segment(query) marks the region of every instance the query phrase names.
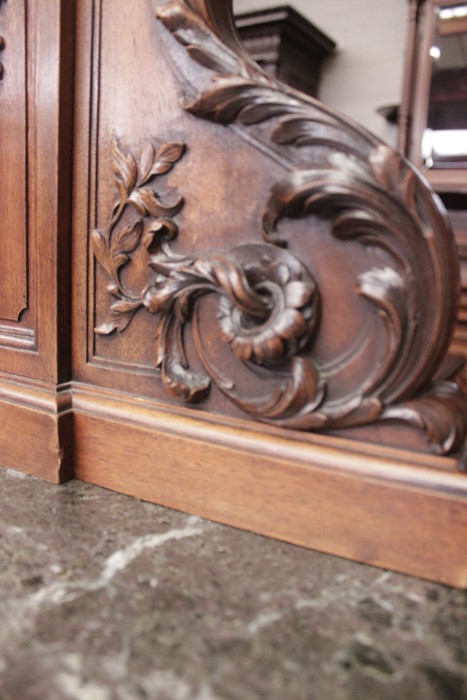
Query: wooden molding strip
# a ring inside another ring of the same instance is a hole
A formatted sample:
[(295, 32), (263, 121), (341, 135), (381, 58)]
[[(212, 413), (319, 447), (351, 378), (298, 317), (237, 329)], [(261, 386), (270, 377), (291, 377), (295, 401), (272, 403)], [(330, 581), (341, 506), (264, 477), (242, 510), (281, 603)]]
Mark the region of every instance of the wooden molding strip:
[(227, 524), (307, 547), (456, 586), (467, 588), (467, 478), (455, 470), (455, 461), (398, 450), (372, 447), (367, 444), (323, 436), (308, 442), (288, 434), (286, 446), (284, 437), (221, 419), (217, 422), (203, 416), (195, 417), (149, 407), (147, 402), (76, 385), (73, 390), (75, 438), (75, 477), (98, 485)]
[(169, 409), (150, 400), (76, 383), (54, 387), (38, 382), (19, 383), (1, 376), (0, 381), (0, 418), (3, 430), (0, 463), (58, 484), (73, 476), (113, 490), (292, 543), (455, 586), (467, 587), (467, 476), (456, 470), (456, 460), (324, 435), (308, 435), (281, 431), (239, 420), (181, 409)]
[(3, 466), (13, 468), (54, 483), (62, 483), (72, 477), (73, 443), (71, 401), (71, 390), (69, 385), (56, 386), (23, 378), (19, 381), (7, 379), (3, 374), (0, 378), (0, 423), (2, 427), (2, 438), (0, 442), (0, 462)]

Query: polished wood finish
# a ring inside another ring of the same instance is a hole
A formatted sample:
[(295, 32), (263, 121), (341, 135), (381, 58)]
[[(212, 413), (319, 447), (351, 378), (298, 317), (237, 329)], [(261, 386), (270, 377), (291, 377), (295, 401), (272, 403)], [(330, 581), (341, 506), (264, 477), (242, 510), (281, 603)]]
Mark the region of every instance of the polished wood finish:
[[(5, 4), (0, 10), (0, 15), (2, 31), (7, 40), (2, 35), (2, 62), (0, 90), (2, 108), (0, 114), (0, 132), (2, 136), (0, 143), (0, 190), (8, 193), (8, 197), (1, 197), (0, 202), (0, 220), (9, 224), (0, 228), (0, 245), (2, 252), (0, 259), (0, 279), (9, 281), (2, 289), (0, 300), (0, 318), (7, 322), (17, 322), (21, 314), (27, 307), (28, 300), (27, 277), (27, 232), (28, 228), (26, 198), (27, 160), (27, 118), (26, 53), (26, 18), (24, 5), (17, 10)], [(13, 49), (5, 51), (7, 45)]]
[(73, 439), (71, 386), (67, 384), (52, 387), (48, 382), (0, 376), (1, 461), (3, 465), (15, 468), (56, 484), (69, 480), (73, 475)]
[[(378, 423), (376, 434), (397, 445), (400, 440), (395, 420), (424, 428), (441, 453), (461, 449), (465, 434), (467, 406), (464, 395), (444, 376), (432, 383), (450, 341), (458, 291), (457, 259), (444, 216), (419, 176), (388, 147), (323, 106), (267, 77), (245, 54), (233, 31), (215, 32), (223, 17), (221, 10), (171, 1), (158, 9), (160, 44), (148, 37), (156, 62), (167, 53), (173, 58), (180, 87), (168, 81), (163, 98), (154, 90), (150, 98), (159, 116), (158, 138), (151, 137), (152, 112), (145, 109), (148, 97), (144, 73), (136, 75), (131, 62), (119, 82), (133, 85), (132, 91), (110, 89), (115, 62), (112, 39), (118, 28), (128, 42), (137, 22), (146, 22), (147, 7), (130, 14), (121, 27), (122, 10), (107, 10), (102, 32), (96, 29), (100, 100), (92, 103), (91, 142), (96, 144), (102, 177), (96, 178), (94, 163), (81, 165), (90, 170), (89, 219), (96, 226), (90, 237), (94, 256), (75, 278), (89, 277), (87, 310), (77, 305), (86, 333), (78, 348), (87, 347), (86, 364), (77, 361), (78, 378), (126, 390), (129, 366), (135, 369), (138, 391), (156, 398), (190, 403), (233, 416), (246, 415), (269, 424), (298, 430), (340, 430)], [(122, 125), (113, 133), (98, 131), (118, 109)], [(230, 167), (238, 178), (213, 181), (213, 171), (225, 174)], [(156, 365), (161, 381), (149, 382), (143, 375)], [(89, 235), (85, 227), (75, 233), (87, 251)], [(108, 163), (106, 186), (102, 188), (104, 163)], [(423, 233), (427, 226), (432, 231), (429, 245)], [(207, 151), (212, 165), (205, 169)], [(74, 258), (82, 265), (83, 253)]]
[[(71, 440), (61, 445), (60, 384), (71, 379), (70, 352), (70, 242), (71, 156), (73, 110), (74, 6), (65, 0), (51, 0), (39, 3), (3, 3), (0, 8), (0, 24), (5, 46), (2, 56), (4, 75), (0, 85), (0, 155), (1, 159), (0, 234), (2, 241), (0, 323), (0, 370), (16, 382), (14, 393), (2, 390), (3, 415), (0, 461), (6, 465), (36, 471), (45, 478), (56, 481), (71, 470), (72, 451)], [(46, 406), (44, 419), (43, 408), (38, 407), (35, 383), (40, 382)], [(33, 434), (36, 438), (38, 463), (35, 467), (32, 450)], [(7, 414), (16, 418), (7, 420)]]
[(401, 450), (382, 449), (363, 443), (314, 435), (310, 440), (289, 433), (261, 430), (244, 422), (233, 423), (181, 412), (170, 412), (129, 396), (123, 404), (121, 395), (75, 387), (76, 477), (111, 489), (303, 546), (456, 586), (467, 587), (467, 478), (456, 470), (455, 460), (423, 456)]
[[(467, 399), (455, 380), (462, 365), (446, 355), (457, 311), (458, 258), (444, 212), (413, 168), (371, 134), (315, 101), (265, 75), (246, 53), (235, 34), (230, 3), (213, 0), (177, 0), (133, 3), (87, 0), (74, 4), (49, 0), (32, 13), (26, 54), (54, 61), (47, 67), (34, 64), (26, 100), (41, 138), (27, 144), (35, 156), (26, 169), (29, 204), (28, 307), (8, 328), (27, 328), (32, 348), (0, 348), (0, 410), (6, 430), (0, 441), (0, 462), (58, 482), (72, 475), (124, 492), (299, 544), (466, 587), (466, 463)], [(23, 445), (14, 439), (14, 425), (28, 436)]]

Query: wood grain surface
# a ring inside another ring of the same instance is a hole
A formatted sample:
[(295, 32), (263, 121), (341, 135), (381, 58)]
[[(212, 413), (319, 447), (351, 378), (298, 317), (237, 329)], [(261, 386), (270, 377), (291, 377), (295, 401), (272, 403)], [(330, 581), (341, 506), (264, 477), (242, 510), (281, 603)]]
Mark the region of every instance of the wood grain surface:
[[(0, 321), (0, 462), (58, 483), (73, 476), (133, 495), (257, 532), (377, 565), (467, 587), (467, 479), (460, 455), (465, 448), (467, 398), (457, 381), (463, 363), (448, 356), (460, 295), (458, 254), (445, 210), (412, 165), (364, 129), (304, 95), (266, 76), (244, 51), (234, 31), (231, 3), (211, 0), (150, 0), (126, 4), (109, 0), (41, 0), (40, 3), (1, 4), (0, 13), (13, 13), (27, 42), (17, 50), (25, 60), (26, 82), (20, 84), (16, 135), (20, 192), (26, 192), (27, 227), (12, 241), (16, 261), (0, 284), (14, 279), (27, 304), (20, 314), (12, 302)], [(7, 51), (15, 51), (5, 34), (5, 86), (9, 78)], [(15, 176), (13, 167), (1, 176), (7, 179), (0, 197)], [(1, 209), (25, 217), (9, 200)], [(1, 222), (4, 237), (10, 222), (9, 212)]]

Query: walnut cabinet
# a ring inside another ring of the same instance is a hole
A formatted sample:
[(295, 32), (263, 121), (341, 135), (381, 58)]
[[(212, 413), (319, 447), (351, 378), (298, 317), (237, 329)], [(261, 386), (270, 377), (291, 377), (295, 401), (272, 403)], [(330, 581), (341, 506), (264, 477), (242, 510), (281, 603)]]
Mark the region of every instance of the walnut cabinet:
[(464, 450), (467, 421), (467, 400), (456, 380), (463, 362), (448, 353), (458, 307), (459, 267), (455, 243), (443, 207), (411, 165), (373, 135), (314, 100), (266, 75), (247, 55), (236, 37), (229, 0), (138, 0), (128, 3), (106, 0), (0, 2), (1, 63), (0, 104), (2, 291), (0, 302), (0, 463), (58, 483), (73, 477), (287, 541), (455, 585), (467, 586), (467, 481)]

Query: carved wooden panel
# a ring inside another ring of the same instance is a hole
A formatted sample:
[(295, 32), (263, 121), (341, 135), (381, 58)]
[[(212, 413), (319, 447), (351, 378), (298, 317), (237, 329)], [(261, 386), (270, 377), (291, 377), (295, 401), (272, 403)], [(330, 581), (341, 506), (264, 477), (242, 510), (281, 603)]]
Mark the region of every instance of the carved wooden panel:
[[(107, 0), (42, 0), (25, 4), (8, 0), (8, 10), (27, 11), (27, 216), (28, 308), (8, 326), (26, 328), (33, 339), (28, 352), (0, 344), (0, 410), (5, 430), (0, 442), (0, 462), (57, 481), (72, 475), (130, 494), (303, 545), (466, 587), (466, 454), (467, 398), (458, 385), (459, 362), (445, 356), (452, 337), (460, 288), (456, 247), (443, 208), (411, 165), (369, 133), (315, 101), (269, 78), (250, 60), (236, 39), (229, 0), (141, 0), (132, 4)], [(3, 88), (11, 74), (5, 57), (10, 45), (5, 32)]]
[(68, 384), (70, 377), (70, 221), (73, 101), (74, 81), (74, 3), (67, 0), (1, 0), (0, 5), (0, 376), (1, 415), (0, 464), (31, 472), (55, 482), (69, 476), (72, 463), (71, 398)]
[[(435, 452), (457, 452), (463, 445), (467, 423), (467, 401), (453, 379), (459, 365), (443, 361), (450, 341), (459, 292), (458, 261), (446, 215), (413, 168), (374, 136), (315, 101), (273, 80), (253, 63), (236, 40), (226, 8), (200, 1), (163, 0), (127, 8), (104, 2), (90, 4), (79, 14), (79, 46), (88, 35), (87, 52), (81, 52), (78, 91), (86, 87), (92, 109), (78, 108), (77, 185), (75, 215), (77, 280), (87, 268), (86, 291), (79, 281), (80, 294), (88, 300), (76, 310), (75, 374), (80, 380), (156, 398), (169, 404), (260, 421), (281, 428), (305, 431), (347, 431), (351, 435), (427, 449), (423, 440), (409, 438), (406, 425), (419, 429)], [(128, 62), (119, 65), (118, 54), (121, 43), (132, 47)], [(156, 82), (150, 78), (152, 65), (165, 65)], [(87, 126), (92, 136), (86, 145)]]
[(39, 3), (22, 0), (0, 2), (0, 61), (3, 67), (3, 76), (0, 82), (0, 239), (0, 365), (1, 372), (53, 383), (69, 379), (69, 347), (70, 223), (73, 87), (74, 5), (64, 0), (43, 0)]
[(18, 2), (0, 4), (1, 65), (0, 96), (0, 246), (1, 252), (0, 259), (0, 343), (2, 321), (17, 321), (27, 305), (27, 247), (28, 213), (26, 191), (27, 163), (27, 90), (26, 1), (22, 0)]

